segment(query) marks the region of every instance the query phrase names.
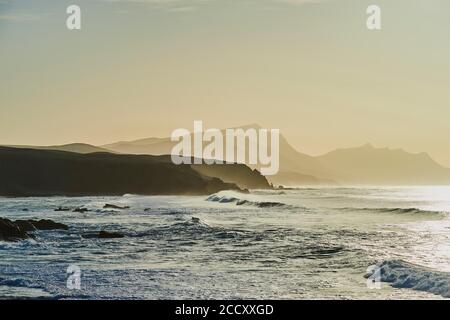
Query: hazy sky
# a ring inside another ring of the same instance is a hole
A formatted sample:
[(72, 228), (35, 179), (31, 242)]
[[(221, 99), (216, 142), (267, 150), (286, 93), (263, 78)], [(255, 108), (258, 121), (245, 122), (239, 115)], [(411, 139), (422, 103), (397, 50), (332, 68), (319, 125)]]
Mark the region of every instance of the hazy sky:
[[(191, 128), (194, 120), (203, 120), (207, 127), (230, 127), (257, 122), (266, 128), (278, 128), (298, 150), (312, 154), (319, 154), (335, 148), (353, 146), (371, 142), (377, 146), (400, 147), (412, 152), (425, 151), (445, 165), (450, 165), (450, 0), (309, 0), (52, 0), (0, 0), (0, 144), (36, 144), (43, 145), (83, 142), (97, 144), (155, 136), (167, 136), (177, 127)], [(366, 27), (366, 9), (369, 4), (379, 4), (382, 10), (382, 31), (369, 31)], [(82, 31), (66, 30), (66, 6), (77, 3), (82, 9)]]

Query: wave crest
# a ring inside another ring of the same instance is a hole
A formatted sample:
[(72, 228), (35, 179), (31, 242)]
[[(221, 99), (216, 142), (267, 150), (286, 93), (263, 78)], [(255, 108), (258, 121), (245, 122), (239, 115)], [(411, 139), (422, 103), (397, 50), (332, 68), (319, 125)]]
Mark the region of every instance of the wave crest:
[(405, 214), (418, 215), (445, 215), (446, 213), (447, 212), (441, 211), (425, 210), (417, 208), (412, 207), (406, 208), (397, 207), (391, 208), (393, 207), (379, 208), (357, 208), (347, 207), (345, 208), (341, 208), (341, 210), (352, 210), (363, 211), (379, 213)]
[(424, 267), (419, 266), (400, 260), (391, 260), (389, 261), (384, 261), (379, 267), (381, 281), (389, 283), (393, 288), (404, 288), (427, 292), (442, 296), (446, 298), (450, 298), (450, 273), (446, 272), (435, 271)]
[(291, 206), (284, 203), (279, 202), (261, 201), (253, 201), (239, 198), (231, 196), (222, 196), (218, 194), (214, 194), (210, 196), (205, 200), (208, 201), (222, 203), (234, 203), (238, 206), (251, 206), (261, 208), (284, 207), (291, 207)]

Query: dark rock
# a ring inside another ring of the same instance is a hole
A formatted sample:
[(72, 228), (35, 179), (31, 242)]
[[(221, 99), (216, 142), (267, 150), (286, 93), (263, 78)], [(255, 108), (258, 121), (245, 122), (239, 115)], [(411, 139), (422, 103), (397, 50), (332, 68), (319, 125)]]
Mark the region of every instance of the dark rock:
[(123, 206), (123, 207), (111, 204), (105, 204), (103, 208), (106, 209), (128, 209), (131, 207), (127, 206)]
[(98, 238), (98, 233), (85, 233), (81, 235), (81, 237), (87, 239)]
[(242, 189), (270, 189), (271, 187), (266, 178), (259, 171), (255, 169), (253, 170), (244, 164), (234, 163), (236, 164), (195, 164), (190, 166), (197, 172), (206, 176), (213, 177), (217, 178), (224, 182), (233, 183), (237, 185)]
[(94, 238), (103, 239), (124, 238), (123, 237), (125, 236), (123, 234), (119, 233), (105, 231), (101, 231), (97, 233), (87, 233), (82, 235), (83, 238), (90, 239)]
[(33, 223), (29, 220), (17, 220), (13, 222), (22, 230), (26, 232), (34, 231), (37, 230)]
[(123, 234), (119, 233), (104, 231), (100, 231), (98, 236), (100, 239), (115, 238), (123, 238), (124, 236)]
[(8, 219), (0, 218), (0, 241), (17, 241), (26, 239), (30, 238), (30, 236), (16, 224), (10, 220)]
[(80, 208), (76, 208), (72, 211), (75, 212), (84, 213), (90, 211), (86, 208), (82, 208), (78, 207)]
[(94, 211), (98, 213), (102, 213), (104, 214), (106, 213), (111, 214), (119, 212), (115, 210), (101, 209), (97, 209)]
[(43, 219), (42, 219), (38, 221), (32, 220), (28, 220), (36, 229), (41, 230), (68, 230), (69, 228), (67, 225), (60, 223), (55, 222), (51, 220)]
[(34, 239), (35, 237), (31, 234), (27, 233), (39, 230), (68, 230), (68, 226), (64, 224), (55, 222), (51, 220), (44, 219), (38, 220), (22, 220), (12, 221), (8, 219), (0, 218), (0, 241), (17, 241), (30, 238)]
[(70, 208), (66, 207), (62, 207), (60, 206), (53, 211), (70, 211)]

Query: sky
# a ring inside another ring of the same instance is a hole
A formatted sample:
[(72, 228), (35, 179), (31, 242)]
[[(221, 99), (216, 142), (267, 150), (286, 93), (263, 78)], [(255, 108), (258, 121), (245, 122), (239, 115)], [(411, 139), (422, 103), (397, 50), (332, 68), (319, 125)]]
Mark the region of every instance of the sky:
[[(121, 0), (0, 0), (0, 144), (48, 145), (81, 142), (99, 145), (117, 141), (159, 136), (164, 138), (177, 128), (193, 129), (193, 120), (203, 120), (206, 128), (222, 128), (257, 123), (266, 128), (279, 128), (293, 146), (302, 152), (316, 156), (336, 148), (357, 146), (369, 142), (379, 147), (402, 148), (410, 152), (426, 152), (443, 165), (450, 166), (450, 1), (444, 0)], [(366, 28), (366, 8), (371, 4), (380, 5), (383, 30), (371, 31)], [(68, 30), (66, 8), (72, 4), (80, 5), (82, 15), (82, 30)]]

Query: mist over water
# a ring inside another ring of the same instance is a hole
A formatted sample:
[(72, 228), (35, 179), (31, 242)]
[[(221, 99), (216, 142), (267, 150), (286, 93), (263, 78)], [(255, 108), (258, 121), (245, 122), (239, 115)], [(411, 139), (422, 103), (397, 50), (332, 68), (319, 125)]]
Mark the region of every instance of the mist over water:
[[(211, 298), (246, 299), (260, 298), (277, 299), (330, 298), (334, 299), (361, 298), (397, 299), (410, 298), (441, 298), (450, 296), (450, 215), (450, 187), (407, 188), (306, 188), (295, 190), (254, 191), (248, 194), (227, 191), (209, 196), (144, 196), (126, 195), (122, 197), (38, 198), (0, 198), (0, 216), (11, 219), (52, 219), (70, 226), (69, 231), (36, 231), (37, 239), (12, 243), (0, 242), (0, 297), (22, 297), (60, 299), (68, 298), (89, 299), (207, 299)], [(382, 289), (368, 289), (365, 276), (368, 267), (375, 264), (382, 266)], [(69, 290), (66, 286), (68, 265), (78, 265), (81, 269), (81, 290)], [(82, 235), (100, 231), (121, 232), (126, 237), (118, 239), (83, 238)], [(87, 207), (87, 212), (53, 211), (60, 207)], [(131, 207), (127, 209), (102, 209), (106, 203)]]

